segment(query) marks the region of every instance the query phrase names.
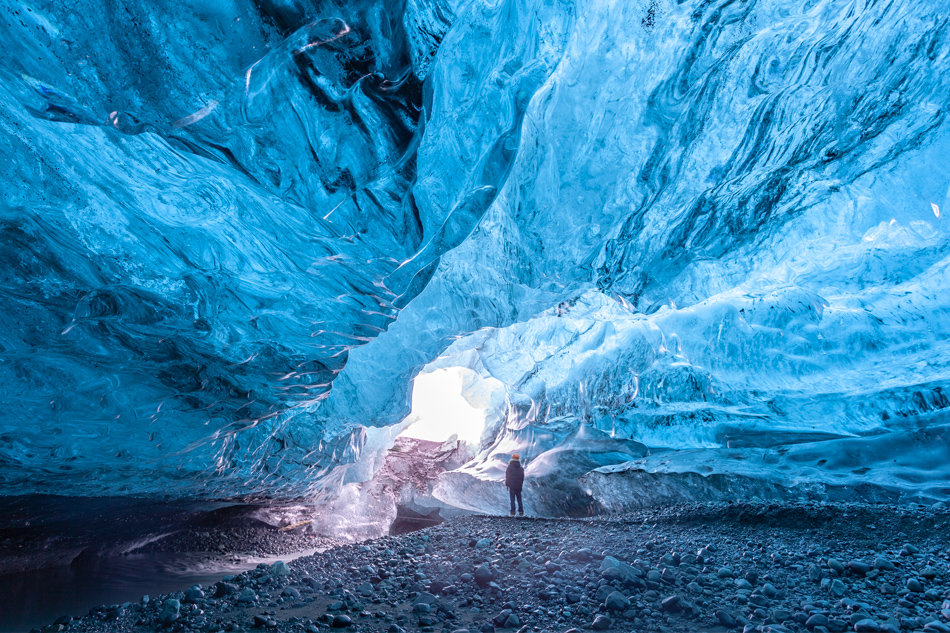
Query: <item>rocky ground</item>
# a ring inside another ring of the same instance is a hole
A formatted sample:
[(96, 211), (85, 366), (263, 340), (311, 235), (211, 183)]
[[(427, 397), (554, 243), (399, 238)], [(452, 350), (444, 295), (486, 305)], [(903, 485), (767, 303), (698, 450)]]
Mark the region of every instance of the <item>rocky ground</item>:
[(136, 549), (134, 553), (169, 552), (200, 552), (236, 554), (259, 557), (289, 555), (303, 550), (319, 548), (324, 549), (340, 544), (339, 540), (314, 535), (305, 531), (304, 526), (297, 530), (280, 531), (273, 528), (246, 527), (225, 529), (183, 530), (175, 533)]
[(78, 619), (65, 618), (43, 630), (119, 633), (153, 631), (318, 631), (336, 628), (354, 631), (510, 631), (514, 632), (592, 630), (650, 632), (745, 631), (770, 632), (803, 631), (905, 631), (950, 632), (950, 512), (943, 508), (847, 504), (773, 504), (735, 503), (671, 507), (616, 517), (580, 520), (467, 517), (414, 533), (343, 546), (285, 564), (263, 566), (207, 587), (196, 587), (132, 604), (103, 606)]

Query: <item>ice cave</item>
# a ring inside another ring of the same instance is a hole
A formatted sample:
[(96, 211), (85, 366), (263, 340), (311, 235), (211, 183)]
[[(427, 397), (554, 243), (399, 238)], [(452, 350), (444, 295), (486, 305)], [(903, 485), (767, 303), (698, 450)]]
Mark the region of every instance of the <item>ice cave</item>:
[(0, 31), (0, 449), (0, 576), (75, 562), (83, 552), (127, 553), (199, 516), (265, 523), (358, 541), (388, 534), (397, 520), (429, 525), (454, 516), (508, 513), (505, 467), (514, 452), (524, 461), (526, 513), (534, 517), (595, 517), (691, 502), (852, 502), (944, 507), (950, 493), (950, 2), (897, 0), (141, 0), (4, 0)]

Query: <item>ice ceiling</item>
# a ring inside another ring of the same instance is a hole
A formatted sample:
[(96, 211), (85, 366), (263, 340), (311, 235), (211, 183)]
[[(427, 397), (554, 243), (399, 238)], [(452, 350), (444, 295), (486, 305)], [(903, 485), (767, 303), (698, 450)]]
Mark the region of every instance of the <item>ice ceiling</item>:
[(0, 25), (0, 396), (0, 494), (298, 497), (367, 477), (371, 459), (392, 438), (373, 429), (397, 424), (409, 413), (411, 380), (419, 371), (462, 367), (467, 400), (487, 410), (480, 456), (455, 477), (484, 480), (513, 449), (529, 456), (528, 478), (567, 477), (609, 506), (667, 474), (716, 494), (755, 479), (767, 490), (809, 485), (873, 486), (928, 498), (947, 498), (950, 370), (949, 165), (950, 2), (799, 0), (405, 0), (48, 1), (5, 2)]

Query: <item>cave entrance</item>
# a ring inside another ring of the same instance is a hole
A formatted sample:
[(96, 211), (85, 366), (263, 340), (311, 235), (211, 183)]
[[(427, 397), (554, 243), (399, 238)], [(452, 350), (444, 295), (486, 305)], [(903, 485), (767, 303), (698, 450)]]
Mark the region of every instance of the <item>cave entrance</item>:
[(415, 379), (413, 384), (411, 412), (406, 421), (408, 425), (399, 437), (419, 439), (434, 442), (444, 442), (455, 436), (458, 440), (476, 446), (480, 443), (486, 425), (486, 410), (475, 406), (468, 401), (463, 394), (467, 374), (475, 374), (471, 370), (461, 367), (452, 367), (419, 374)]

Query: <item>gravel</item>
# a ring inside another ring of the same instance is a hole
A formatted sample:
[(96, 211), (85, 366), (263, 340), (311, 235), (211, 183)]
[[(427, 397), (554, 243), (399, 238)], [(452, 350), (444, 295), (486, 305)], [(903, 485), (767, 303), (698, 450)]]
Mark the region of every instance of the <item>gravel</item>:
[(943, 508), (827, 503), (720, 503), (670, 507), (595, 519), (526, 519), (481, 516), (456, 519), (422, 531), (338, 547), (285, 564), (264, 565), (209, 587), (197, 586), (133, 604), (100, 606), (78, 620), (65, 618), (45, 630), (114, 633), (154, 631), (246, 631), (313, 632), (337, 629), (372, 632), (508, 632), (592, 630), (670, 633), (743, 631), (747, 633), (878, 631), (950, 632), (950, 512)]

